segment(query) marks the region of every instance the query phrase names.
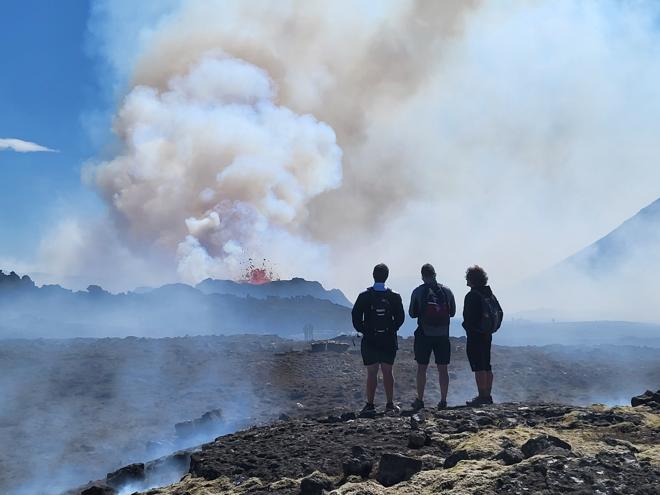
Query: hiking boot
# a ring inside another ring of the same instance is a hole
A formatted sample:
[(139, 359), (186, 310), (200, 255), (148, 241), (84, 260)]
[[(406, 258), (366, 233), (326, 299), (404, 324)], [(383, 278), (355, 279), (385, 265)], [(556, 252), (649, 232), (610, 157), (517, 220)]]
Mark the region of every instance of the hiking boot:
[(374, 404), (370, 403), (366, 403), (362, 410), (360, 411), (359, 416), (359, 417), (364, 418), (373, 418), (376, 416), (376, 412)]
[(487, 404), (489, 404), (488, 399), (487, 397), (478, 396), (470, 400), (466, 401), (466, 405), (469, 406), (479, 406)]
[(437, 408), (439, 410), (443, 410), (447, 408), (447, 404), (446, 400), (442, 400), (438, 403)]
[(394, 415), (399, 414), (400, 412), (400, 407), (389, 401), (386, 405), (385, 410), (385, 414)]
[(424, 408), (424, 402), (418, 398), (416, 398), (411, 405), (412, 410), (415, 412), (416, 412)]
[(489, 404), (494, 404), (493, 400), (492, 395), (489, 395), (487, 399), (485, 399), (486, 402), (484, 403)]

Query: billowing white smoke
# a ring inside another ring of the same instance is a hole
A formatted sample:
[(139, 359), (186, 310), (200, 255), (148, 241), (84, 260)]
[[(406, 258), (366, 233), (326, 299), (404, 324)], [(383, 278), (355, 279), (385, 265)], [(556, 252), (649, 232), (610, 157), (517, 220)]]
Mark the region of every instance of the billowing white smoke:
[(284, 270), (284, 275), (293, 275), (311, 266), (321, 269), (326, 258), (323, 247), (306, 238), (301, 227), (308, 214), (307, 205), (312, 198), (325, 191), (339, 186), (341, 181), (341, 154), (332, 128), (309, 115), (299, 115), (275, 103), (276, 88), (266, 72), (250, 63), (216, 52), (203, 55), (183, 73), (172, 75), (164, 89), (141, 85), (135, 86), (125, 98), (116, 118), (115, 129), (125, 145), (124, 152), (110, 161), (102, 163), (94, 170), (95, 182), (132, 243), (176, 252), (179, 274), (184, 281), (195, 283), (206, 277), (237, 277), (247, 257), (267, 257)]
[[(234, 274), (241, 256), (273, 258), (281, 275), (316, 277), (353, 295), (369, 281), (371, 266), (381, 259), (391, 265), (391, 285), (405, 294), (418, 282), (419, 267), (426, 261), (434, 263), (442, 279), (459, 292), (466, 264), (483, 263), (497, 288), (523, 280), (589, 244), (660, 195), (660, 153), (656, 145), (660, 100), (653, 97), (660, 85), (660, 37), (654, 20), (660, 12), (654, 2), (585, 1), (581, 2), (532, 1), (340, 0), (335, 1), (183, 0), (142, 7), (133, 2), (97, 0), (92, 27), (104, 55), (126, 89), (115, 124), (125, 149), (95, 172), (96, 184), (107, 199), (119, 237), (140, 258), (158, 252), (163, 266), (175, 266), (185, 280)], [(600, 283), (593, 290), (608, 307), (620, 300), (638, 318), (633, 306), (658, 320), (650, 289), (632, 301), (619, 291), (604, 296)], [(566, 292), (568, 300), (582, 301), (581, 294)], [(653, 287), (653, 277), (639, 285)], [(574, 285), (566, 279), (563, 290)]]

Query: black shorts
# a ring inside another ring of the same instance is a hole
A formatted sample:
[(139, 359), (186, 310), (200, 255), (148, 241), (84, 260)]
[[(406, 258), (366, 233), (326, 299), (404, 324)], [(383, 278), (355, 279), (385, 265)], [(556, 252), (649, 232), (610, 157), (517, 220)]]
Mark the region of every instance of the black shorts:
[(466, 347), (467, 355), (471, 368), (473, 372), (482, 371), (491, 371), (491, 354), (492, 334), (469, 331), (468, 330)]
[(425, 336), (420, 330), (416, 330), (414, 340), (414, 352), (416, 363), (423, 365), (429, 365), (431, 353), (433, 352), (435, 359), (435, 363), (441, 365), (445, 365), (449, 364), (451, 351), (449, 337), (441, 336)]
[(367, 366), (382, 363), (393, 365), (397, 351), (397, 345), (382, 344), (377, 342), (375, 343), (363, 338), (361, 344), (361, 353), (364, 365)]

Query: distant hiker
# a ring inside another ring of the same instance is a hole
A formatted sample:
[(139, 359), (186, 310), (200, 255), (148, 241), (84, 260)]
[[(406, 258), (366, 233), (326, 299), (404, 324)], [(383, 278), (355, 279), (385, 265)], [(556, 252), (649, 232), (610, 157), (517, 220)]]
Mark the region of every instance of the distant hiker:
[(314, 331), (313, 324), (312, 326), (310, 323), (306, 323), (303, 328), (304, 334), (304, 339), (307, 341), (313, 341), (314, 339), (313, 335)]
[(467, 269), (466, 274), (467, 285), (472, 289), (465, 295), (463, 314), (464, 321), (462, 325), (467, 335), (466, 351), (471, 368), (474, 373), (479, 395), (466, 403), (467, 405), (474, 406), (493, 403), (492, 394), (493, 375), (491, 365), (491, 352), (492, 334), (498, 330), (501, 324), (503, 316), (503, 310), (488, 284), (488, 277), (484, 269), (476, 265)]
[(356, 331), (362, 334), (361, 351), (363, 362), (367, 369), (367, 402), (362, 411), (361, 415), (371, 415), (376, 413), (374, 403), (379, 367), (382, 371), (384, 387), (387, 400), (385, 413), (395, 413), (400, 410), (393, 402), (394, 379), (392, 369), (398, 347), (397, 332), (404, 322), (405, 316), (401, 298), (399, 294), (384, 286), (389, 274), (389, 268), (382, 263), (375, 266), (373, 270), (374, 285), (359, 295), (352, 310), (352, 322)]
[(450, 289), (437, 282), (435, 268), (430, 264), (424, 264), (421, 269), (421, 276), (424, 283), (412, 291), (409, 312), (410, 317), (418, 319), (418, 325), (414, 335), (414, 353), (417, 364), (417, 397), (412, 404), (414, 411), (424, 408), (424, 395), (427, 370), (430, 360), (431, 353), (433, 353), (438, 372), (441, 396), (438, 408), (443, 410), (447, 405), (447, 395), (449, 379), (447, 367), (450, 361), (450, 353), (449, 330), (450, 318), (455, 315), (456, 307), (454, 296)]

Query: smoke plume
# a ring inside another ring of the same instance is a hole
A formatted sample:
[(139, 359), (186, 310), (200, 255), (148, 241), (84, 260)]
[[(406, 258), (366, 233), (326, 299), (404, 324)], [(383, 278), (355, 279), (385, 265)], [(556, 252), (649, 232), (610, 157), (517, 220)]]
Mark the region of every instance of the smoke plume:
[(250, 256), (272, 258), (280, 275), (316, 277), (354, 293), (369, 281), (370, 267), (381, 259), (391, 264), (392, 286), (406, 293), (416, 282), (419, 265), (431, 261), (449, 285), (462, 285), (464, 266), (477, 262), (487, 267), (496, 286), (512, 285), (581, 249), (660, 196), (657, 135), (660, 100), (652, 96), (659, 84), (657, 6), (649, 2), (444, 2), (404, 0), (393, 2), (253, 2), (186, 0), (135, 13), (126, 24), (126, 4), (97, 1), (92, 25), (99, 49), (125, 88), (113, 125), (122, 149), (110, 159), (91, 166), (87, 173), (107, 202), (118, 235), (138, 257), (157, 251), (187, 281), (234, 275), (241, 260)]

